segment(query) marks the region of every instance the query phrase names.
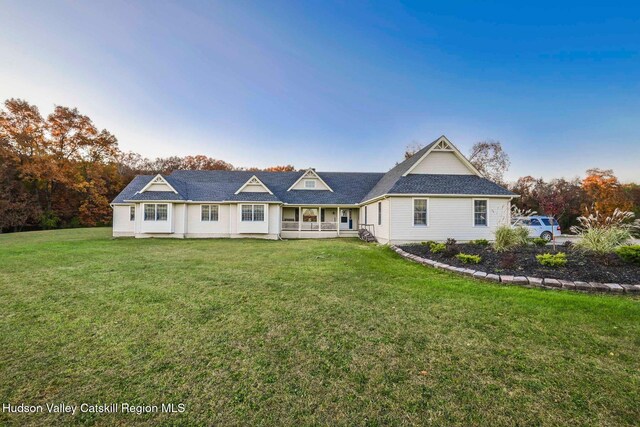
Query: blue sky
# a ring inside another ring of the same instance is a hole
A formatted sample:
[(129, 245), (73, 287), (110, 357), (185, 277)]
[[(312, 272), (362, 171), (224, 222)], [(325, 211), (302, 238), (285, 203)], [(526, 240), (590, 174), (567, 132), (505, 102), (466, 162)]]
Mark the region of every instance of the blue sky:
[(385, 171), (401, 158), (407, 144), (428, 142), (445, 133), (465, 154), (476, 140), (499, 139), (512, 158), (509, 179), (525, 175), (549, 177), (582, 175), (588, 167), (613, 168), (623, 181), (640, 180), (640, 6), (630, 3), (542, 2), (418, 2), (414, 3), (296, 2), (39, 2), (7, 1), (0, 15), (0, 99), (19, 97), (36, 104), (47, 114), (55, 104), (75, 106), (118, 137), (122, 150), (134, 150), (146, 156), (205, 154), (242, 166), (266, 166), (286, 163), (323, 170)]

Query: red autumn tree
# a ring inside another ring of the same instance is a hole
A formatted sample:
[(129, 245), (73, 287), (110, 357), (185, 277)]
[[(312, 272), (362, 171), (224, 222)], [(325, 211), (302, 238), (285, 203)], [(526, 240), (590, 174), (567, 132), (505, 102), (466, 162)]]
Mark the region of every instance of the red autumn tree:
[(597, 211), (604, 217), (611, 216), (616, 208), (627, 212), (633, 208), (633, 204), (611, 169), (606, 170), (595, 168), (586, 171), (587, 175), (582, 181), (582, 188), (585, 195), (585, 199), (582, 204), (582, 208)]

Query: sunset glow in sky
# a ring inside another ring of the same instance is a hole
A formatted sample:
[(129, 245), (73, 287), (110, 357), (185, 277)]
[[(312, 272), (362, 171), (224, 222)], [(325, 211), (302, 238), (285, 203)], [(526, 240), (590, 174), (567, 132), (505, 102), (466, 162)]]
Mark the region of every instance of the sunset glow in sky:
[(430, 142), (443, 133), (466, 154), (476, 140), (499, 139), (513, 160), (509, 179), (521, 176), (574, 177), (591, 167), (612, 168), (623, 181), (640, 181), (640, 6), (629, 3), (591, 5), (584, 2), (431, 3), (285, 2), (39, 2), (3, 1), (0, 17), (0, 101), (13, 97), (25, 98), (47, 115), (55, 104), (76, 107), (117, 136), (122, 150), (133, 150), (149, 157), (202, 153), (243, 167), (285, 164), (335, 171), (386, 171), (402, 158), (405, 147), (414, 142)]

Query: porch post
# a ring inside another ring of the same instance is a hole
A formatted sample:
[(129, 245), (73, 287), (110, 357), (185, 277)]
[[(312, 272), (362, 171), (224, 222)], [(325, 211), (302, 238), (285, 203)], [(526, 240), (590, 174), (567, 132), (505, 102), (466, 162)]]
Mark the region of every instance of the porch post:
[(318, 210), (318, 230), (321, 231), (322, 231), (322, 219), (321, 211), (322, 207), (319, 207)]
[(302, 230), (302, 208), (300, 207), (298, 207), (299, 212), (298, 221), (299, 230), (297, 231), (301, 232)]
[(336, 207), (336, 227), (338, 238), (340, 235), (340, 208), (338, 207)]

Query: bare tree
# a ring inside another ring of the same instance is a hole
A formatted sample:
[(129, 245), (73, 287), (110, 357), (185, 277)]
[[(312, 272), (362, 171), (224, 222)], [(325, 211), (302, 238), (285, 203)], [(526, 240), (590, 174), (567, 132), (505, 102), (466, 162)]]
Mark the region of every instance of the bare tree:
[(411, 157), (427, 145), (425, 144), (414, 140), (411, 144), (407, 145), (404, 155), (405, 160)]
[(469, 160), (486, 178), (499, 183), (504, 183), (504, 173), (509, 169), (510, 161), (508, 154), (503, 150), (500, 141), (490, 140), (474, 143), (469, 156)]

